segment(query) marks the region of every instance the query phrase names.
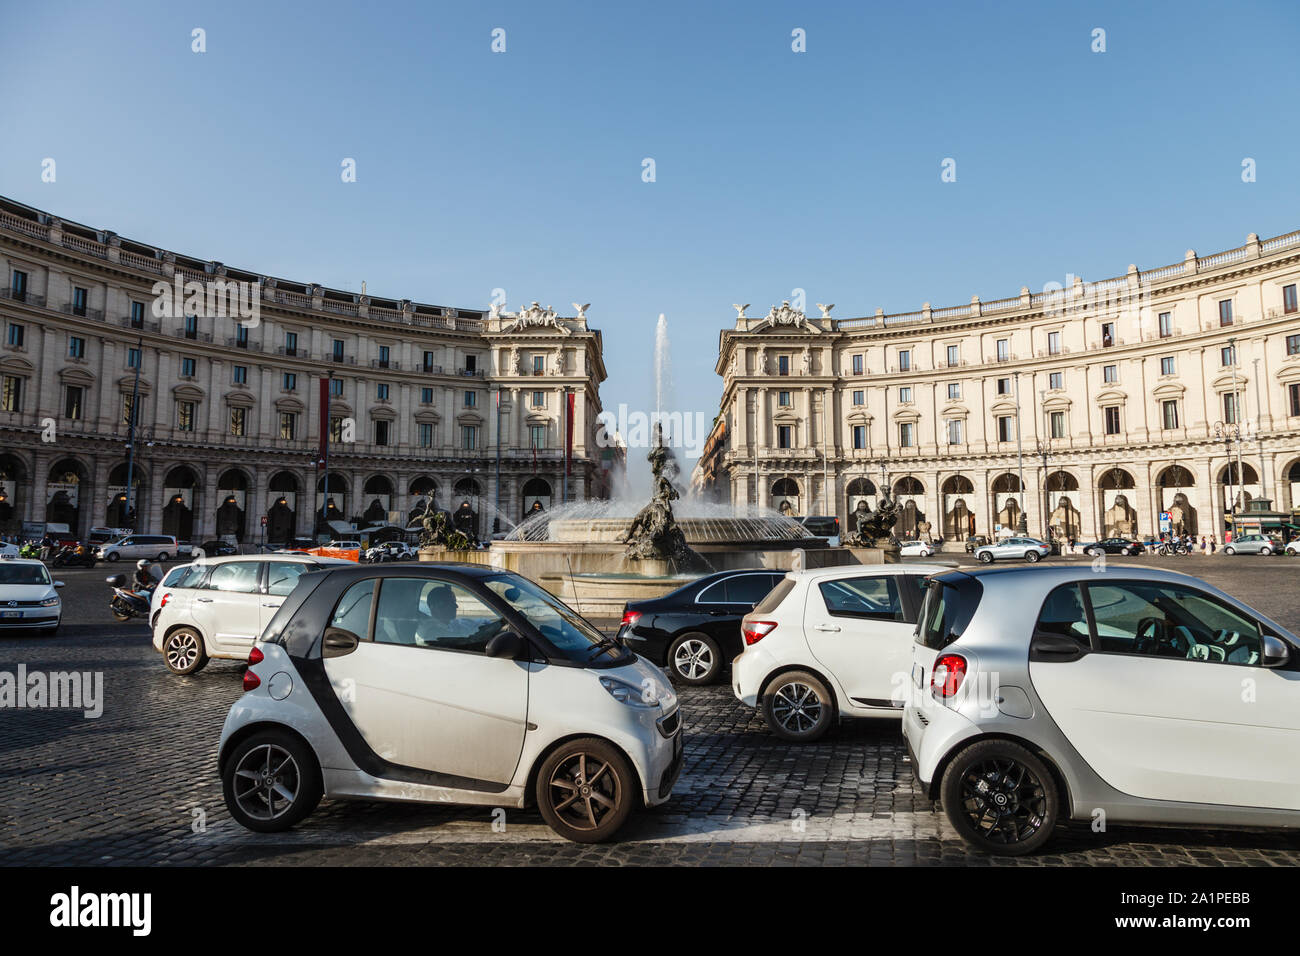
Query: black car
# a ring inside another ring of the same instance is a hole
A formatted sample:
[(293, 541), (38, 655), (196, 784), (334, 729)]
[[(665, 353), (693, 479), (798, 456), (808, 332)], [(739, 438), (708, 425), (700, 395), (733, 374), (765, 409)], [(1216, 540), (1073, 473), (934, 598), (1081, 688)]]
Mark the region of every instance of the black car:
[(1088, 555), (1097, 556), (1103, 553), (1110, 554), (1137, 555), (1147, 550), (1142, 542), (1131, 538), (1111, 537), (1094, 543), (1081, 545), (1083, 552)]
[(785, 571), (752, 569), (720, 572), (703, 577), (662, 597), (626, 604), (617, 638), (639, 655), (663, 667), (673, 679), (693, 686), (714, 683), (722, 673), (723, 666), (743, 650), (740, 622), (784, 576)]
[(220, 557), (237, 554), (239, 553), (239, 549), (225, 541), (215, 540), (203, 541), (199, 546), (203, 551), (205, 557)]

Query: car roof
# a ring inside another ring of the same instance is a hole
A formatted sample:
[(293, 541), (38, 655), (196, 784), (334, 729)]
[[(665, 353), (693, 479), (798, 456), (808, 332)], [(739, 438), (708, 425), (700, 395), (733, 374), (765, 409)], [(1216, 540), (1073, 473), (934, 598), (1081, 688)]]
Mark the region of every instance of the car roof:
[(38, 559), (26, 558), (6, 558), (3, 562), (4, 566), (19, 565), (39, 565), (44, 566), (44, 562)]
[(442, 576), (459, 577), (467, 580), (491, 577), (511, 572), (505, 569), (484, 565), (456, 562), (422, 562), (397, 565), (377, 564), (360, 564), (348, 560), (330, 559), (319, 559), (330, 566), (321, 569), (321, 573), (346, 575), (352, 573), (359, 577), (406, 576), (427, 573), (431, 577)]
[(318, 556), (309, 554), (275, 553), (263, 553), (259, 554), (238, 554), (198, 559), (193, 563), (201, 563), (205, 565), (215, 565), (245, 561), (258, 561), (271, 560), (306, 563), (310, 562), (331, 565), (350, 565), (355, 566), (355, 562), (345, 559)]
[(923, 564), (910, 562), (906, 564), (900, 563), (876, 565), (843, 565), (788, 572), (787, 576), (802, 581), (817, 581), (830, 578), (839, 578), (853, 576), (868, 576), (884, 574), (908, 573), (930, 575), (942, 573), (953, 569), (956, 564)]
[(979, 579), (996, 579), (1008, 575), (1037, 575), (1036, 580), (1058, 583), (1066, 583), (1082, 580), (1100, 581), (1113, 574), (1129, 579), (1137, 578), (1172, 583), (1193, 583), (1203, 587), (1208, 583), (1194, 576), (1175, 571), (1141, 565), (1108, 562), (1103, 571), (1094, 570), (1090, 561), (1076, 564), (1064, 565), (1042, 565), (967, 566), (948, 571), (950, 575), (962, 575)]

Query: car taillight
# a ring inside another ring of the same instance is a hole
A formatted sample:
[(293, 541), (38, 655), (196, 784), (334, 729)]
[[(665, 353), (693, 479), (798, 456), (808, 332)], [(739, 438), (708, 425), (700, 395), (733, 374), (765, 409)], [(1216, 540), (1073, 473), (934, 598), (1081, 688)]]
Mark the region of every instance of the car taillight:
[(742, 628), (742, 632), (746, 645), (753, 645), (772, 632), (777, 627), (777, 622), (767, 621), (744, 621)]
[(161, 598), (160, 603), (160, 608), (165, 608), (168, 601), (171, 596), (169, 592), (164, 594)]
[(243, 691), (250, 691), (260, 686), (260, 679), (250, 667), (261, 662), (264, 660), (264, 654), (258, 647), (254, 646), (251, 650), (248, 659), (249, 668), (245, 670), (243, 677)]
[(965, 659), (957, 655), (942, 655), (936, 662), (932, 672), (931, 681), (931, 689), (935, 696), (944, 699), (953, 697), (958, 691), (965, 677), (967, 665)]
[(638, 620), (642, 616), (641, 612), (625, 610), (623, 614), (620, 626), (628, 626), (635, 625)]

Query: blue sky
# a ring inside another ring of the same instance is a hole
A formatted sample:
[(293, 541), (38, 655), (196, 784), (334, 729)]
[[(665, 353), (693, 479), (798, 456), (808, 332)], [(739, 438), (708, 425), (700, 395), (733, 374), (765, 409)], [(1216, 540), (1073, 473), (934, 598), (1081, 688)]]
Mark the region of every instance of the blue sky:
[[(833, 302), (840, 317), (1001, 298), (1076, 274), (1090, 280), (1178, 261), (1189, 246), (1204, 254), (1300, 227), (1299, 6), (1295, 2), (1195, 3), (333, 3), (1, 3), (6, 27), (0, 35), (0, 193), (132, 238), (298, 280), (461, 307), (486, 307), (492, 288), (506, 289), (509, 309), (536, 299), (571, 313), (570, 302), (592, 302), (589, 319), (604, 332), (609, 379), (601, 390), (606, 407), (652, 408), (651, 352), (658, 313), (668, 315), (678, 409), (714, 414), (722, 383), (712, 372), (719, 330), (735, 320), (731, 302), (750, 302), (759, 314), (802, 287), (809, 303)], [(342, 158), (356, 158), (357, 183), (340, 182)], [(42, 158), (57, 159), (57, 182), (40, 182)], [(206, 30), (207, 53), (190, 52), (193, 28)], [(940, 182), (941, 161), (956, 159), (957, 182)], [(492, 29), (506, 30), (506, 53), (491, 52)], [(806, 30), (807, 53), (791, 52), (793, 29)], [(1243, 158), (1256, 160), (1257, 182), (1241, 182)], [(1093, 28), (1106, 30), (1106, 53), (1091, 52)], [(656, 182), (642, 182), (643, 158), (655, 159)]]

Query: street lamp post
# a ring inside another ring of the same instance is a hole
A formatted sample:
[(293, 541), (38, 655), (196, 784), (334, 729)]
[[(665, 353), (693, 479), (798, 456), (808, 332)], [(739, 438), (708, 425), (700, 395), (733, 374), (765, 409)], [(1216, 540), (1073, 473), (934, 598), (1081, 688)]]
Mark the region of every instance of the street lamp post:
[(1023, 452), (1021, 430), (1021, 412), (1019, 386), (1019, 371), (1017, 370), (1014, 375), (1016, 414), (1016, 434), (1018, 465), (1018, 472), (1020, 503), (1020, 518), (1017, 532), (1022, 535), (1027, 534), (1027, 512), (1024, 506), (1025, 502), (1025, 487), (1023, 469)]
[(1232, 364), (1233, 400), (1233, 415), (1236, 435), (1237, 453), (1237, 477), (1238, 495), (1234, 497), (1232, 510), (1234, 538), (1237, 532), (1236, 518), (1238, 510), (1239, 498), (1244, 488), (1244, 478), (1242, 462), (1241, 438), (1242, 434), (1241, 425), (1241, 403), (1236, 374), (1238, 359), (1235, 335), (1227, 340), (1231, 349)]
[(1265, 465), (1262, 442), (1262, 430), (1261, 426), (1263, 409), (1260, 401), (1259, 380), (1259, 358), (1254, 358), (1252, 362), (1254, 371), (1254, 378), (1256, 402), (1256, 415), (1254, 428), (1260, 465), (1261, 496), (1265, 499), (1269, 499), (1267, 484), (1267, 473), (1268, 469)]
[[(1213, 427), (1215, 437), (1221, 439), (1224, 444), (1225, 456), (1228, 460), (1229, 487), (1231, 498), (1230, 512), (1233, 533), (1236, 534), (1237, 490), (1243, 476), (1240, 473), (1240, 457), (1238, 457), (1235, 474), (1231, 451), (1231, 443), (1235, 437), (1240, 446), (1240, 428), (1238, 424), (1216, 421)], [(1233, 417), (1237, 419), (1236, 398), (1234, 393), (1233, 410)]]

